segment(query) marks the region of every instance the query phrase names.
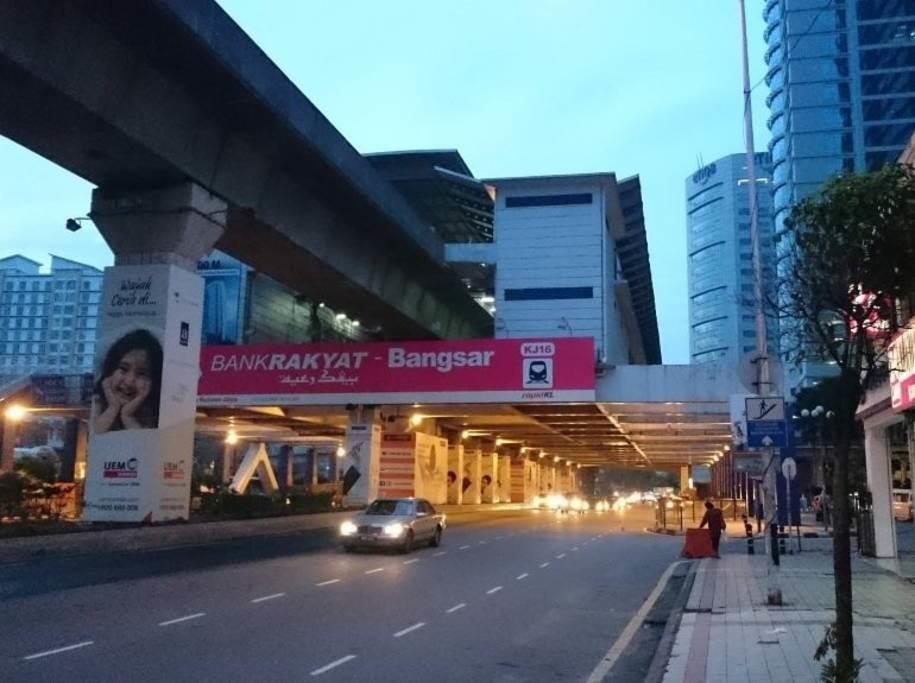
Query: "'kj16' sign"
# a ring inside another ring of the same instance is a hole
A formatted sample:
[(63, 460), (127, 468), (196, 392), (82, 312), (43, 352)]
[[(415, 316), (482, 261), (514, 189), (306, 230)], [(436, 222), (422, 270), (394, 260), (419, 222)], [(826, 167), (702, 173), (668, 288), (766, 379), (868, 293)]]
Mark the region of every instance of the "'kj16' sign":
[(325, 343), (292, 345), (204, 346), (201, 355), (199, 405), (303, 405), (310, 404), (435, 402), (439, 403), (589, 401), (595, 400), (595, 363), (593, 339), (565, 337), (545, 339), (501, 339), (403, 342), (356, 344)]
[(888, 358), (890, 373), (891, 404), (894, 411), (901, 412), (915, 407), (915, 327), (911, 327), (915, 320), (914, 318), (906, 328), (899, 333), (888, 345)]

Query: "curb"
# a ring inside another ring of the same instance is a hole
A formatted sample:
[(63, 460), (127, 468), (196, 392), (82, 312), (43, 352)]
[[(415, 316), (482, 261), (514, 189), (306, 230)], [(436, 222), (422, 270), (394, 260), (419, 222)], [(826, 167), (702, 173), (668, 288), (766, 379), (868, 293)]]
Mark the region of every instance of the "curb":
[(653, 656), (651, 663), (644, 679), (645, 683), (662, 683), (665, 672), (682, 619), (695, 579), (697, 563), (692, 562), (668, 619), (664, 631)]
[[(633, 640), (637, 632), (641, 629), (652, 612), (656, 608), (658, 601), (667, 589), (677, 569), (690, 563), (684, 560), (676, 560), (667, 567), (653, 589), (613, 643), (607, 653), (602, 657), (586, 680), (589, 683), (599, 683), (612, 677), (613, 670), (633, 644)], [(687, 578), (691, 572), (687, 569)], [(678, 603), (681, 597), (677, 595)]]

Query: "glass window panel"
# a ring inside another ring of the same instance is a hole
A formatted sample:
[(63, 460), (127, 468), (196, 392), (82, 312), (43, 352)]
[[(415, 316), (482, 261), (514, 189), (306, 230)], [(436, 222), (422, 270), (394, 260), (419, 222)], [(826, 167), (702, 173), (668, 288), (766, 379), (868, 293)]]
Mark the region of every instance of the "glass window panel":
[(806, 35), (817, 33), (832, 32), (845, 27), (844, 9), (837, 9), (830, 11), (824, 11), (824, 7), (830, 4), (821, 2), (818, 8), (800, 11), (793, 11), (788, 14), (785, 21), (787, 34), (793, 36), (800, 34)]
[(834, 80), (848, 77), (848, 65), (846, 59), (795, 59), (789, 65), (789, 77), (792, 84), (828, 80)]
[(862, 70), (871, 70), (910, 67), (915, 66), (915, 46), (909, 47), (886, 49), (869, 49), (860, 51), (860, 64)]
[(902, 44), (915, 42), (915, 21), (910, 20), (894, 21), (872, 24), (864, 24), (859, 27), (859, 44), (863, 46), (883, 44)]
[(892, 165), (896, 163), (900, 154), (899, 150), (887, 150), (870, 152), (866, 152), (865, 156), (866, 164), (868, 170), (875, 170), (887, 165)]
[(793, 107), (803, 107), (807, 106), (820, 107), (831, 105), (838, 105), (848, 103), (850, 99), (850, 91), (848, 83), (809, 83), (790, 86), (792, 103)]
[(870, 95), (886, 95), (896, 93), (915, 92), (915, 71), (904, 71), (894, 73), (862, 75), (862, 92), (865, 96)]
[(859, 0), (857, 3), (857, 15), (859, 19), (864, 20), (903, 16), (911, 15), (915, 15), (915, 0)]
[(883, 121), (895, 119), (908, 119), (915, 118), (915, 96), (909, 97), (892, 97), (875, 100), (866, 100), (862, 102), (863, 115), (865, 121)]
[(814, 158), (812, 159), (799, 159), (794, 162), (794, 180), (798, 183), (811, 183), (820, 184), (830, 177), (842, 171), (842, 160), (839, 158)]
[(889, 146), (904, 147), (908, 141), (915, 127), (915, 122), (880, 125), (865, 126), (865, 144), (869, 146)]
[(853, 135), (849, 132), (834, 131), (830, 132), (808, 133), (795, 135), (793, 141), (793, 152), (796, 157), (804, 157), (834, 155), (841, 156), (854, 153)]

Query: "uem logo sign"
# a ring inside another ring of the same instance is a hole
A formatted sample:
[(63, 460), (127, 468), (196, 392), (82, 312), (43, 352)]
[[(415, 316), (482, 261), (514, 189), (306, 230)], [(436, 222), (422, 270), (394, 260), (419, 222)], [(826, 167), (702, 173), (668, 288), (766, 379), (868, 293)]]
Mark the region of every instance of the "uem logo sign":
[(132, 458), (125, 461), (117, 460), (105, 461), (104, 464), (103, 478), (109, 479), (113, 478), (118, 479), (134, 479), (138, 477), (138, 462), (136, 458)]

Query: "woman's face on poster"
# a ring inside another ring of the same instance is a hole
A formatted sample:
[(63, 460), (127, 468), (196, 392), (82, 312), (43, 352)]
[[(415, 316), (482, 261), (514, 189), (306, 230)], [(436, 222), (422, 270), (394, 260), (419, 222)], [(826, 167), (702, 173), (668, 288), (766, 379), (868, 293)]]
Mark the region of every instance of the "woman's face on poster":
[(112, 374), (111, 385), (114, 392), (125, 402), (129, 402), (139, 396), (145, 396), (149, 394), (152, 383), (151, 370), (147, 351), (140, 349), (134, 349), (125, 354)]

